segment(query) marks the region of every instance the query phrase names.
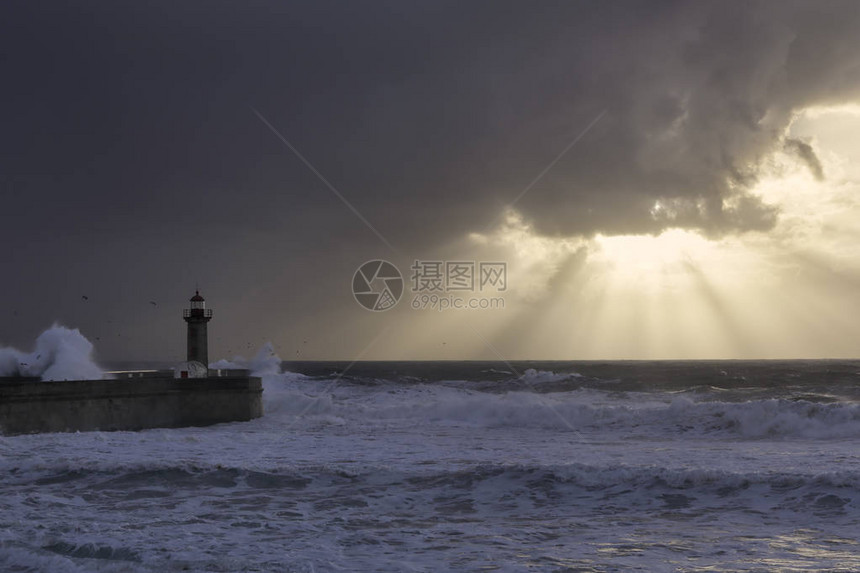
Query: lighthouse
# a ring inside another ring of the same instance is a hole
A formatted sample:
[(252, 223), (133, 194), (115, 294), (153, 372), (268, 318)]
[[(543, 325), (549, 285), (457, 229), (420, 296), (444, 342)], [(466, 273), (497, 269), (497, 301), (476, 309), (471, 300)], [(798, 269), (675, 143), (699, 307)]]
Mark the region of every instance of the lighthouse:
[(205, 309), (205, 299), (196, 291), (194, 296), (190, 300), (190, 308), (183, 309), (183, 318), (188, 323), (187, 334), (187, 361), (191, 362), (195, 361), (200, 363), (206, 368), (208, 368), (208, 350), (207, 325), (212, 317), (212, 309)]

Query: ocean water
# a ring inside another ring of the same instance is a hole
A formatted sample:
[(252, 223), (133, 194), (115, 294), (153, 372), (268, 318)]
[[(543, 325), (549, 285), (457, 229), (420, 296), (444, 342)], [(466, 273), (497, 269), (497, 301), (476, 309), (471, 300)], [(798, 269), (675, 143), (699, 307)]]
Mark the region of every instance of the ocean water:
[(90, 572), (251, 571), (860, 571), (860, 361), (661, 362), (361, 363), (351, 366), (335, 363), (263, 364), (265, 417), (249, 422), (195, 428), (0, 437), (0, 571)]

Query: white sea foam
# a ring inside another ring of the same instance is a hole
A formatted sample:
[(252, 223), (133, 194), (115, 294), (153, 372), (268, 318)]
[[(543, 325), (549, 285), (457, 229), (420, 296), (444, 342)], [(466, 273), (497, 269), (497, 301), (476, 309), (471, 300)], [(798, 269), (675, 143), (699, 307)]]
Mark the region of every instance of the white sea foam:
[(248, 369), (255, 376), (275, 376), (281, 374), (281, 358), (277, 355), (271, 342), (267, 342), (260, 349), (254, 357), (250, 359), (240, 356), (236, 356), (229, 360), (223, 359), (210, 364), (209, 368), (218, 369)]
[(560, 382), (582, 377), (577, 373), (558, 373), (551, 371), (547, 371), (532, 369), (528, 369), (517, 379), (526, 385), (531, 386), (540, 384)]
[(40, 334), (36, 341), (34, 350), (28, 354), (13, 348), (0, 348), (0, 376), (35, 376), (47, 381), (58, 380), (101, 379), (104, 374), (92, 358), (94, 348), (91, 342), (82, 335), (78, 329), (71, 329), (55, 324)]
[(721, 402), (696, 402), (683, 398), (676, 398), (666, 411), (667, 419), (679, 424), (707, 431), (734, 433), (751, 438), (778, 437), (798, 437), (824, 439), (860, 437), (860, 403), (820, 403), (801, 400), (771, 399), (733, 403)]
[(315, 380), (293, 373), (263, 375), (267, 413), (285, 416), (302, 416), (312, 421), (316, 416), (331, 420), (351, 420), (358, 423), (383, 424), (401, 420), (430, 424), (458, 424), (489, 428), (498, 427), (573, 430), (579, 432), (610, 432), (614, 434), (703, 436), (717, 433), (748, 438), (798, 437), (820, 439), (860, 437), (860, 403), (818, 403), (801, 400), (771, 399), (731, 402), (691, 399), (668, 393), (612, 393), (591, 388), (545, 394), (522, 390), (497, 393), (478, 391), (446, 384), (418, 384), (405, 387), (387, 387), (382, 390), (337, 380)]
[[(263, 378), (265, 416), (249, 422), (195, 428), (0, 437), (0, 570), (125, 572), (180, 571), (395, 571), (716, 570), (860, 570), (855, 538), (860, 519), (860, 459), (856, 454), (856, 405), (848, 402), (818, 403), (787, 399), (728, 401), (724, 393), (617, 392), (571, 385), (571, 390), (545, 393), (518, 383), (515, 390), (497, 391), (487, 382), (400, 383), (396, 380), (354, 380), (281, 372), (271, 346), (253, 358), (214, 363), (217, 368), (248, 367)], [(562, 385), (566, 379), (537, 371), (532, 376)]]

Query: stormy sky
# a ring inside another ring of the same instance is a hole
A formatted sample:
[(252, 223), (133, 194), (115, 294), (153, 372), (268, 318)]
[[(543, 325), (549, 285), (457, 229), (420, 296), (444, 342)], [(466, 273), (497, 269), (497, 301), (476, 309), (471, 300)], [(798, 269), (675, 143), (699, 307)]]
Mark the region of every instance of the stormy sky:
[[(510, 2), (42, 1), (11, 1), (0, 6), (0, 182), (4, 275), (0, 344), (28, 349), (39, 332), (54, 322), (81, 329), (103, 360), (181, 359), (185, 351), (181, 310), (198, 285), (216, 315), (210, 326), (210, 358), (247, 355), (269, 340), (284, 359), (432, 359), (802, 357), (855, 356), (859, 330), (847, 317), (860, 311), (860, 260), (852, 249), (860, 235), (856, 144), (860, 144), (860, 2)], [(416, 261), (506, 261), (505, 309), (443, 312), (410, 308), (410, 267)], [(352, 298), (355, 269), (372, 258), (389, 260), (402, 271), (406, 292), (396, 308), (369, 312)]]

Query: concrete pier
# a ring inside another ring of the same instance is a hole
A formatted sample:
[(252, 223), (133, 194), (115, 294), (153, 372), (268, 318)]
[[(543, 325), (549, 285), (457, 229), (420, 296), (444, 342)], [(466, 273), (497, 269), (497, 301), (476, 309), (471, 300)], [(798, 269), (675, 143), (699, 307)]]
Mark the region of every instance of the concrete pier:
[(41, 432), (55, 432), (133, 430), (164, 427), (202, 426), (225, 422), (246, 421), (263, 416), (261, 378), (248, 376), (231, 376), (196, 378), (177, 378), (162, 376), (148, 376), (140, 378), (43, 382), (24, 379), (0, 379), (0, 434), (8, 435)]

